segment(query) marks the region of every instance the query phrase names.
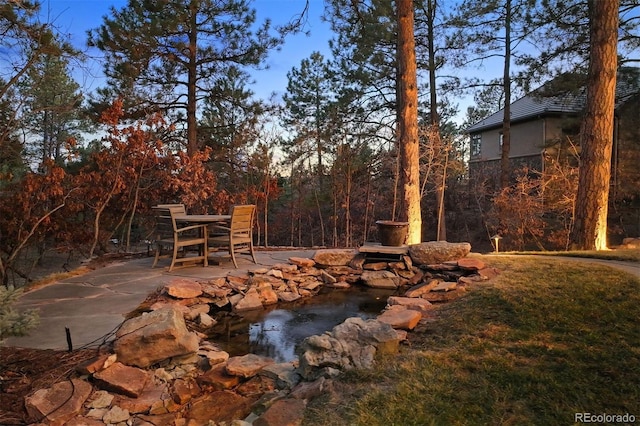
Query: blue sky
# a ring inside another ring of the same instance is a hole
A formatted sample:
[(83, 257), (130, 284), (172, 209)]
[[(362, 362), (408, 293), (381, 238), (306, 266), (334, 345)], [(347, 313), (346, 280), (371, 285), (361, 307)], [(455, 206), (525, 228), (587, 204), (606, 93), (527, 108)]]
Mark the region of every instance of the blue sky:
[[(320, 21), (324, 6), (323, 0), (309, 0), (309, 17), (306, 28), (310, 35), (300, 34), (289, 36), (281, 50), (272, 52), (267, 60), (268, 70), (251, 72), (256, 82), (252, 88), (258, 98), (268, 98), (272, 91), (281, 96), (286, 89), (287, 81), (286, 73), (293, 67), (298, 67), (302, 59), (306, 58), (315, 50), (322, 52), (325, 56), (329, 56), (328, 41), (331, 37), (329, 25)], [(62, 34), (68, 34), (73, 44), (79, 48), (86, 50), (86, 31), (101, 26), (102, 17), (109, 14), (110, 5), (119, 9), (127, 5), (127, 0), (42, 0), (41, 20), (52, 22)], [(305, 0), (254, 0), (252, 7), (256, 9), (259, 23), (269, 17), (274, 25), (284, 24), (303, 11)], [(99, 61), (95, 60), (83, 67), (77, 66), (73, 73), (85, 92), (92, 91), (104, 84), (100, 78), (101, 68)], [(97, 57), (98, 51), (88, 51), (89, 55)]]

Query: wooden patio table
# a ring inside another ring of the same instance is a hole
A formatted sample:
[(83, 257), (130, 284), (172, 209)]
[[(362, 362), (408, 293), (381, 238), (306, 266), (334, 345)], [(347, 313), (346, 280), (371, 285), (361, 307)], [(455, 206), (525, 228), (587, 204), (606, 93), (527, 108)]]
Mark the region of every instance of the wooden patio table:
[[(231, 219), (231, 215), (227, 214), (186, 214), (182, 215), (178, 215), (174, 216), (175, 220), (179, 222), (205, 224), (204, 234), (208, 236), (208, 229), (207, 225), (218, 224), (224, 224), (228, 225)], [(208, 250), (207, 243), (205, 243), (204, 248), (204, 256), (208, 258)]]
[(231, 219), (231, 215), (225, 214), (185, 214), (183, 215), (176, 215), (175, 220), (180, 222), (201, 223), (207, 224), (229, 222)]

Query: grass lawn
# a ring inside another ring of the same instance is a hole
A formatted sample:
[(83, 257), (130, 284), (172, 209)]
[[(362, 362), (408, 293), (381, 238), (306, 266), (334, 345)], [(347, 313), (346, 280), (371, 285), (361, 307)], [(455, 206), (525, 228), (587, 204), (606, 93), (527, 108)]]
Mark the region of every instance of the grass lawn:
[(574, 424), (574, 413), (611, 414), (631, 414), (640, 420), (640, 278), (604, 266), (579, 263), (552, 257), (488, 257), (484, 259), (502, 272), (497, 279), (474, 286), (464, 297), (439, 308), (435, 319), (423, 329), (409, 334), (410, 345), (402, 347), (400, 355), (384, 360), (373, 370), (347, 373), (333, 385), (334, 392), (311, 403), (304, 424), (331, 425), (405, 425)]
[(508, 252), (502, 253), (500, 254), (523, 255), (536, 255), (553, 256), (570, 257), (589, 258), (621, 261), (640, 262), (640, 249), (618, 249), (614, 250), (597, 251), (595, 250), (589, 251), (538, 251)]

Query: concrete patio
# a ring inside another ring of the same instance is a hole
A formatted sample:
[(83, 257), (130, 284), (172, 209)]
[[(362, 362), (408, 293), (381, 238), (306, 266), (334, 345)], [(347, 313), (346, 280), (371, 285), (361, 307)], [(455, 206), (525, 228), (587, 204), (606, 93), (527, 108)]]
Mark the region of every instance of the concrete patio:
[(238, 269), (235, 269), (230, 261), (224, 261), (219, 265), (210, 265), (206, 268), (199, 265), (176, 269), (169, 273), (167, 260), (161, 260), (156, 268), (151, 268), (154, 258), (148, 257), (115, 263), (96, 269), (85, 274), (61, 280), (23, 294), (16, 306), (17, 310), (32, 309), (39, 309), (40, 323), (28, 336), (7, 338), (2, 344), (6, 346), (31, 348), (64, 350), (68, 349), (66, 328), (68, 327), (74, 349), (89, 346), (97, 346), (111, 339), (112, 335), (123, 321), (126, 315), (138, 307), (151, 293), (171, 280), (177, 278), (187, 278), (202, 280), (224, 277), (230, 274), (243, 274), (249, 271), (281, 263), (286, 263), (290, 257), (312, 257), (316, 250), (283, 250), (279, 251), (256, 251), (257, 265), (246, 256), (238, 256)]

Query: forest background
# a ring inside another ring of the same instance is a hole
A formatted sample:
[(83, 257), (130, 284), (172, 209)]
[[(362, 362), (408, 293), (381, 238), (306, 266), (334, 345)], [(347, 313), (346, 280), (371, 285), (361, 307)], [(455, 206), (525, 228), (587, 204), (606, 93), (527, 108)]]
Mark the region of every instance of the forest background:
[[(87, 258), (116, 250), (127, 252), (152, 243), (153, 204), (182, 201), (192, 213), (226, 213), (232, 204), (253, 203), (259, 206), (255, 241), (260, 246), (354, 247), (377, 238), (375, 220), (399, 218), (398, 198), (400, 171), (397, 138), (397, 23), (394, 3), (383, 0), (362, 1), (326, 0), (322, 14), (332, 31), (327, 55), (315, 50), (287, 72), (287, 89), (282, 97), (258, 98), (252, 90), (252, 71), (264, 66), (270, 53), (287, 43), (288, 37), (307, 30), (309, 2), (285, 2), (291, 13), (290, 21), (277, 25), (258, 19), (250, 1), (238, 0), (130, 0), (123, 8), (113, 8), (100, 25), (87, 33), (87, 46), (100, 52), (105, 84), (86, 94), (76, 79), (87, 54), (52, 22), (43, 21), (36, 2), (15, 0), (0, 2), (1, 57), (0, 98), (0, 278), (5, 286), (28, 282), (35, 267), (54, 253)], [(500, 234), (502, 249), (567, 249), (574, 218), (577, 169), (574, 161), (564, 161), (540, 173), (515, 170), (496, 188), (468, 179), (468, 138), (464, 129), (556, 76), (571, 75), (570, 87), (586, 83), (589, 54), (588, 1), (572, 0), (471, 0), (454, 2), (414, 1), (416, 50), (419, 90), (420, 191), (422, 211), (422, 240), (470, 241), (476, 250), (492, 250), (492, 235)], [(629, 66), (640, 61), (640, 3), (636, 0), (621, 0), (619, 10), (618, 67)], [(628, 233), (621, 224), (610, 226), (611, 242)], [(638, 191), (610, 203), (638, 203)], [(472, 97), (475, 104), (460, 112), (459, 99)], [(562, 187), (564, 196), (555, 199), (545, 194)]]

